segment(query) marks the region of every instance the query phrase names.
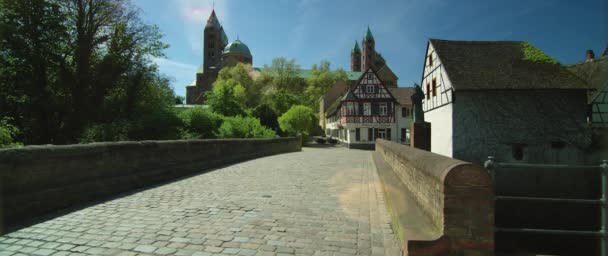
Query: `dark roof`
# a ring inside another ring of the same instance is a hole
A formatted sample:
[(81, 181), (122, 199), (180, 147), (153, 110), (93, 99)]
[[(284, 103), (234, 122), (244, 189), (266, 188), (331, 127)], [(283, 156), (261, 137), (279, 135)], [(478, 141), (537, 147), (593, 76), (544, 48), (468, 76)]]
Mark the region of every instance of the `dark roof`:
[(356, 100), (358, 99), (354, 94), (352, 91), (352, 90), (349, 89), (346, 93), (342, 98), (341, 100), (344, 101), (352, 100)]
[(411, 87), (388, 87), (389, 92), (390, 92), (398, 103), (402, 106), (411, 106), (412, 104), (411, 97), (414, 93), (415, 92), (415, 88)]
[(328, 117), (332, 116), (336, 113), (338, 109), (341, 104), (341, 98), (337, 98), (328, 108), (326, 112), (326, 117)]
[(212, 10), (212, 12), (207, 21), (205, 28), (220, 28), (221, 24), (220, 26), (219, 20), (218, 20), (214, 10)]
[(526, 42), (518, 41), (458, 41), (430, 39), (430, 43), (437, 53), (455, 90), (491, 90), (514, 89), (589, 89), (588, 85), (579, 78), (575, 76), (555, 60), (537, 48)]
[[(568, 70), (569, 70), (588, 84), (595, 90), (599, 90), (608, 83), (608, 56), (603, 56), (592, 61), (588, 62), (584, 62), (567, 66)], [(592, 93), (591, 97), (593, 97), (595, 93)]]

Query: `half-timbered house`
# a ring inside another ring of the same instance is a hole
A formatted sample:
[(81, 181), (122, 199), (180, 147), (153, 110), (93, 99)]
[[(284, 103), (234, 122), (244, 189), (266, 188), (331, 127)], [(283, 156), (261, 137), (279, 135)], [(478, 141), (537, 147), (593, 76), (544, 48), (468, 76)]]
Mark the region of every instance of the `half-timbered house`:
[[(326, 135), (337, 138), (350, 148), (360, 148), (369, 149), (374, 148), (375, 138), (381, 138), (403, 143), (409, 143), (409, 126), (411, 122), (411, 103), (409, 99), (413, 92), (413, 88), (404, 88), (388, 87), (384, 85), (372, 67), (364, 71), (355, 85), (348, 88), (343, 97), (337, 99), (328, 109), (326, 117)], [(393, 93), (398, 94), (399, 98), (394, 97)]]
[(552, 163), (564, 163), (579, 162), (584, 158), (582, 149), (589, 146), (591, 140), (589, 132), (586, 128), (587, 96), (588, 85), (539, 49), (525, 42), (487, 41), (457, 41), (432, 39), (428, 41), (422, 75), (421, 86), (425, 94), (423, 105), (425, 120), (431, 123), (431, 152), (475, 163), (481, 163), (489, 156), (495, 156), (502, 162), (512, 161)]

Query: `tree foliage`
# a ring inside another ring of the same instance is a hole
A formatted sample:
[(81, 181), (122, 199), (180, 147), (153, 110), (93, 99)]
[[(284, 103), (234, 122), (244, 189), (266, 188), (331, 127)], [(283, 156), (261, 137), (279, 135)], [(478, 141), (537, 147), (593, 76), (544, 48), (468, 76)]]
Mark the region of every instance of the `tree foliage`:
[[(14, 119), (14, 123), (22, 132), (19, 139), (27, 144), (72, 143), (83, 140), (80, 136), (87, 133), (89, 138), (97, 138), (96, 131), (104, 131), (106, 138), (124, 138), (122, 134), (126, 133), (129, 139), (170, 137), (172, 127), (159, 127), (158, 121), (168, 121), (168, 126), (173, 126), (177, 119), (170, 106), (175, 103), (175, 98), (166, 78), (160, 76), (149, 58), (163, 56), (161, 51), (168, 46), (160, 40), (162, 36), (157, 27), (145, 24), (140, 20), (138, 12), (127, 0), (0, 0), (0, 80), (0, 107), (6, 115)], [(128, 127), (119, 129), (115, 127), (126, 123)]]
[(217, 80), (213, 85), (213, 89), (206, 93), (207, 100), (206, 102), (210, 107), (212, 111), (222, 115), (229, 116), (244, 115), (245, 113), (244, 107), (245, 95), (245, 90), (243, 86), (233, 79), (226, 80)]
[(223, 121), (220, 115), (210, 111), (201, 107), (196, 107), (185, 110), (179, 114), (179, 115), (184, 124), (185, 133), (181, 137), (185, 139), (195, 138), (200, 139), (204, 139), (215, 138), (216, 134), (215, 134), (221, 125)]
[(224, 121), (218, 131), (218, 137), (223, 138), (272, 138), (276, 137), (276, 133), (269, 128), (265, 127), (261, 124), (259, 119), (251, 117), (234, 116), (236, 117), (225, 117)]
[(289, 110), (279, 117), (278, 122), (282, 130), (293, 136), (297, 135), (301, 135), (304, 137), (308, 136), (313, 124), (314, 117), (314, 113), (312, 109), (306, 106), (300, 105), (293, 105)]

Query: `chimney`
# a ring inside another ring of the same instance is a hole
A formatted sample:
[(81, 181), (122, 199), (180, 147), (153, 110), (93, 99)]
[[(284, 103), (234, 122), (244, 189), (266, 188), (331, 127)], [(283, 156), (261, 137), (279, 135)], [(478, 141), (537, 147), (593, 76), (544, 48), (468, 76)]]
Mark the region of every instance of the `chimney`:
[(595, 55), (592, 49), (586, 51), (586, 55), (585, 58), (586, 58), (585, 62), (590, 62), (594, 60), (595, 59)]

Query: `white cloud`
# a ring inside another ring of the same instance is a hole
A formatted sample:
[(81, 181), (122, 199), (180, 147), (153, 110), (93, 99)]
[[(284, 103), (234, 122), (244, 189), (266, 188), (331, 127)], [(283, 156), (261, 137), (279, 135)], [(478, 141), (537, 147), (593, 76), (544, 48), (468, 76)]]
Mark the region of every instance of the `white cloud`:
[(179, 15), (183, 31), (193, 53), (200, 54), (202, 53), (203, 35), (204, 27), (208, 18), (212, 11), (214, 9), (220, 22), (227, 32), (229, 29), (228, 0), (216, 0), (215, 2), (210, 0), (203, 1), (199, 0), (181, 0), (176, 2), (178, 3), (173, 2), (170, 8), (177, 8), (177, 12)]
[(171, 82), (176, 94), (179, 95), (185, 96), (185, 87), (191, 83), (195, 79), (195, 75), (197, 70), (197, 66), (195, 65), (180, 62), (164, 58), (159, 58), (153, 57), (152, 60), (155, 64), (159, 66), (159, 71), (163, 74), (174, 79)]

